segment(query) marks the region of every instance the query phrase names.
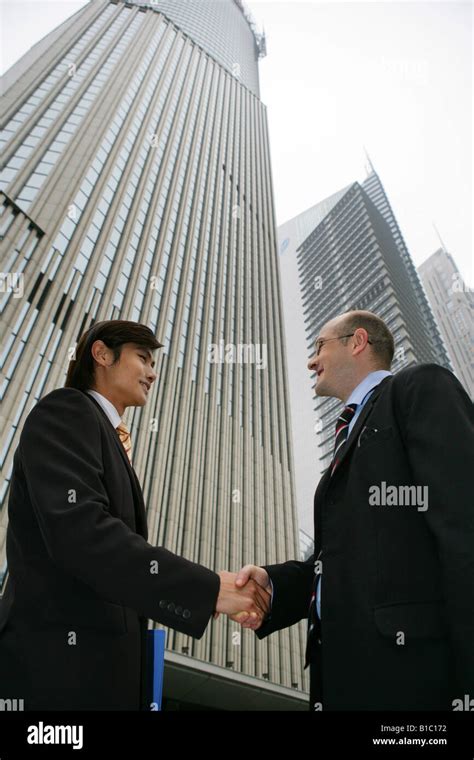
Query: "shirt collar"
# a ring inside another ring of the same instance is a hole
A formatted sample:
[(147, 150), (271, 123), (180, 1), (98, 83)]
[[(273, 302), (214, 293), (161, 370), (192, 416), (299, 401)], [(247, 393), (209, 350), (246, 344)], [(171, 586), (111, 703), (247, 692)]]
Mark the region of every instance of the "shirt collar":
[(352, 392), (345, 403), (345, 406), (352, 404), (360, 405), (365, 399), (369, 392), (373, 390), (384, 378), (393, 374), (389, 371), (385, 370), (378, 370), (369, 373)]
[(109, 420), (115, 429), (121, 422), (121, 417), (114, 405), (105, 397), (97, 391), (91, 389), (86, 392), (93, 397), (101, 407), (105, 413)]

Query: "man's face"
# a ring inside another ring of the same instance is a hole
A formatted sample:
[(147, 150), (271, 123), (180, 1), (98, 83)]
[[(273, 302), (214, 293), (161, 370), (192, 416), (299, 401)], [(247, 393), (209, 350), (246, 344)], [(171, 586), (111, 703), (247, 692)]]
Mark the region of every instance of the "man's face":
[(121, 415), (126, 407), (133, 406), (142, 406), (146, 403), (151, 386), (156, 378), (155, 365), (152, 354), (149, 350), (133, 343), (122, 344), (120, 358), (113, 364), (113, 353), (111, 349), (106, 349), (107, 353), (106, 357), (107, 361), (102, 377), (102, 392), (114, 405)]
[(354, 367), (352, 357), (351, 340), (339, 340), (341, 336), (347, 335), (347, 331), (343, 327), (338, 320), (332, 320), (322, 327), (315, 343), (315, 352), (308, 363), (308, 369), (316, 373), (315, 384), (315, 391), (318, 396), (330, 396), (338, 398), (344, 401), (347, 394), (347, 389), (353, 385), (353, 379)]

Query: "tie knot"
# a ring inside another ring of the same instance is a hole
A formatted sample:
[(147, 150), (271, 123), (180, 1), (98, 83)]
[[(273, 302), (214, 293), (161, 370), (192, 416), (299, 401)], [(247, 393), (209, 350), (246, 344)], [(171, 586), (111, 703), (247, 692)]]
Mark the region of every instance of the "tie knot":
[(357, 408), (357, 404), (350, 404), (345, 406), (343, 410), (339, 416), (336, 425), (336, 431), (341, 423), (350, 423), (354, 415)]
[(131, 463), (131, 448), (132, 450), (130, 433), (128, 429), (122, 421), (116, 428), (119, 438), (127, 456)]

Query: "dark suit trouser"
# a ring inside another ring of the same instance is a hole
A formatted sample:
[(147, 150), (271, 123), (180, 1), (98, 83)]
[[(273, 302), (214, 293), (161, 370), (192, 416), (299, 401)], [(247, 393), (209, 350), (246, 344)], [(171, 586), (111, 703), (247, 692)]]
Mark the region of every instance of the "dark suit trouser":
[(310, 711), (318, 711), (322, 709), (322, 654), (321, 631), (320, 622), (317, 616), (314, 622), (314, 628), (312, 629), (307, 642), (307, 658), (309, 662), (310, 684)]

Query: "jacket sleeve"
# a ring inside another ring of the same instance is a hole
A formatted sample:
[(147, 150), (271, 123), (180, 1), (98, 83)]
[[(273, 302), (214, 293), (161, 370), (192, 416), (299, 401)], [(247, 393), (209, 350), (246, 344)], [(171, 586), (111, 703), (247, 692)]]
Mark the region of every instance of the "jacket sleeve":
[(276, 631), (290, 626), (307, 617), (314, 583), (314, 556), (304, 562), (296, 561), (290, 561), (281, 564), (265, 566), (273, 585), (273, 595), (271, 615), (256, 632), (257, 636), (261, 639)]
[(454, 652), (457, 683), (461, 698), (464, 693), (474, 694), (474, 504), (472, 482), (474, 467), (474, 419), (473, 406), (466, 392), (452, 373), (436, 365), (421, 365), (412, 369), (398, 389), (399, 407), (398, 414), (415, 485), (427, 486), (428, 504), (426, 511), (420, 513), (427, 522), (436, 543), (441, 565), (442, 589), (446, 618)]
[(60, 389), (43, 398), (27, 418), (20, 440), (20, 457), (29, 494), (47, 551), (52, 561), (63, 570), (90, 586), (102, 599), (136, 610), (138, 614), (195, 637), (201, 637), (215, 608), (220, 585), (219, 576), (206, 568), (149, 543), (110, 513), (109, 497), (103, 482), (102, 440), (99, 423), (83, 393), (74, 389)]

